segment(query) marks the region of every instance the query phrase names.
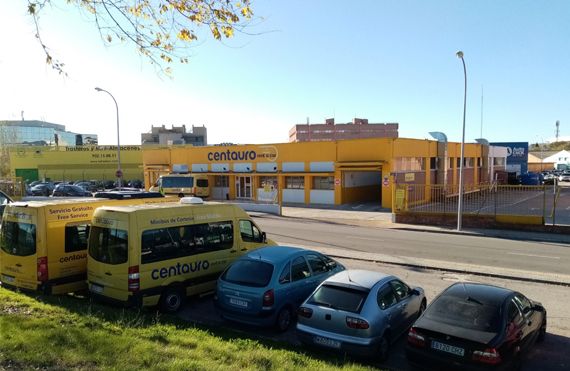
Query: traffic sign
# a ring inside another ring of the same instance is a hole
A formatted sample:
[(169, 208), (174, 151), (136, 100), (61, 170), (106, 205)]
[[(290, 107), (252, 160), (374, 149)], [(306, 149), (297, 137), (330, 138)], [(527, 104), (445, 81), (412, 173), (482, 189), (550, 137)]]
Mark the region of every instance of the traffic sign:
[(117, 169), (115, 174), (117, 178), (121, 178), (123, 177), (123, 173), (121, 169)]

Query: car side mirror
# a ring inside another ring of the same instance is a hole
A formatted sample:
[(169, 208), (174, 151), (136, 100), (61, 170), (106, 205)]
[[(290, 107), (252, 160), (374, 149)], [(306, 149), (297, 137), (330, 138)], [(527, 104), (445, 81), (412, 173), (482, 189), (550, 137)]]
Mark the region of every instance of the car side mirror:
[(532, 306), (527, 312), (531, 310), (534, 311), (542, 312), (544, 311), (544, 307), (540, 305), (536, 304)]
[(261, 235), (261, 241), (262, 243), (266, 243), (267, 239), (266, 234), (266, 232), (262, 232)]
[(417, 289), (412, 289), (411, 291), (411, 295), (418, 296), (420, 295), (420, 291)]
[(331, 261), (327, 263), (326, 264), (327, 270), (332, 270), (336, 268), (337, 266), (337, 262), (335, 261)]

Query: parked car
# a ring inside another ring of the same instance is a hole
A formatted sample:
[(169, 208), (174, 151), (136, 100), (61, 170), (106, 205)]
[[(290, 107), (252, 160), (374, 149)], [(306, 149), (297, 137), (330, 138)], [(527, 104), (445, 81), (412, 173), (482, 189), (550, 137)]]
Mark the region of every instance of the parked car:
[(491, 369), (495, 370), (516, 369), (520, 366), (522, 357), (528, 353), (535, 341), (542, 341), (546, 335), (547, 313), (542, 304), (530, 300), (520, 293), (505, 288), (475, 283), (457, 283), (449, 287), (434, 300), (421, 317), (417, 320), (408, 333), (406, 352), (408, 360), (415, 364), (430, 365), (437, 370), (447, 367), (458, 369)]
[(250, 252), (236, 261), (225, 270), (218, 280), (216, 294), (214, 299), (222, 317), (229, 320), (260, 326), (275, 326), (277, 330), (284, 331), (289, 327), (299, 306), (321, 282), (333, 274), (345, 269), (341, 264), (319, 252), (297, 248), (282, 246), (272, 246), (258, 249)]
[(98, 189), (96, 183), (91, 181), (80, 181), (73, 184), (82, 188), (87, 191), (92, 192), (96, 192)]
[(538, 173), (528, 172), (528, 173), (520, 175), (519, 181), (521, 185), (541, 185), (543, 181), (543, 177), (542, 174)]
[(48, 182), (43, 182), (37, 184), (31, 188), (31, 192), (33, 196), (47, 196), (51, 195), (55, 187), (54, 183)]
[(425, 309), (427, 304), (423, 288), (412, 289), (397, 277), (377, 272), (362, 270), (346, 270), (326, 279), (301, 306), (298, 311), (297, 334), (302, 343), (360, 356), (373, 357), (384, 360), (388, 357), (391, 344), (402, 334), (406, 332), (412, 324)]
[(558, 180), (561, 182), (570, 182), (570, 172), (566, 172), (566, 171), (559, 175)]
[(58, 197), (91, 197), (92, 193), (83, 189), (82, 187), (75, 185), (60, 183), (55, 188), (51, 196)]
[(543, 180), (543, 184), (548, 185), (552, 185), (555, 183), (556, 177), (555, 175), (551, 173), (548, 173), (544, 175)]
[(2, 191), (0, 191), (0, 225), (1, 223), (1, 219), (5, 208), (7, 204), (11, 203), (13, 201), (10, 196), (9, 196), (5, 193)]

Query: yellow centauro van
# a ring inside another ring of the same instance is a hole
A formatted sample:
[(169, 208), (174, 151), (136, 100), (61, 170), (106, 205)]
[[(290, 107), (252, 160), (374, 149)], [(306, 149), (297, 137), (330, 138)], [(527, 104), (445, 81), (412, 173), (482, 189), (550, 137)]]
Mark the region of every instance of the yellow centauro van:
[(89, 290), (94, 297), (136, 306), (160, 306), (164, 312), (174, 312), (178, 310), (188, 295), (196, 295), (214, 290), (217, 278), (228, 264), (248, 251), (267, 245), (274, 245), (240, 207), (231, 204), (211, 203), (204, 204), (199, 198), (185, 197), (179, 204), (143, 205), (124, 207), (103, 207), (95, 210), (89, 242), (88, 273)]
[[(92, 215), (96, 208), (105, 205), (165, 202), (179, 200), (175, 198), (160, 197), (157, 193), (154, 198), (108, 199), (104, 198), (60, 199), (11, 203), (6, 207), (0, 232), (0, 280), (5, 287), (38, 291), (57, 294), (86, 289), (87, 242)], [(138, 197), (133, 194), (128, 197)]]
[(178, 195), (179, 197), (190, 196), (196, 196), (202, 198), (209, 198), (209, 187), (208, 176), (204, 174), (193, 174), (171, 173), (173, 174), (162, 175), (148, 191), (159, 192), (165, 194)]

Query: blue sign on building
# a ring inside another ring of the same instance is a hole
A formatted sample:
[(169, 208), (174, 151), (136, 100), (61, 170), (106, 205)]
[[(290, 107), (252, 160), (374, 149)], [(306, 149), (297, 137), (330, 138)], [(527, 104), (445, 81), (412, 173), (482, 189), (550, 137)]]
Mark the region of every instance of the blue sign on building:
[(509, 172), (516, 172), (517, 175), (526, 174), (528, 171), (528, 142), (496, 142), (494, 143), (489, 143), (494, 146), (506, 147), (508, 152), (506, 166), (506, 170)]

